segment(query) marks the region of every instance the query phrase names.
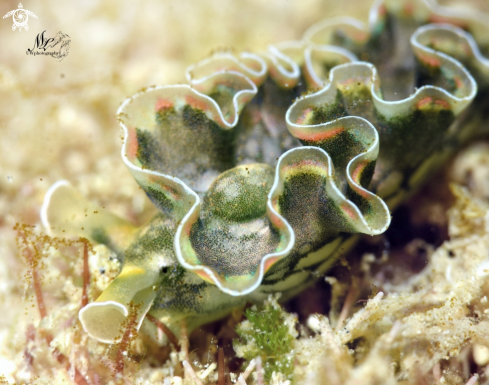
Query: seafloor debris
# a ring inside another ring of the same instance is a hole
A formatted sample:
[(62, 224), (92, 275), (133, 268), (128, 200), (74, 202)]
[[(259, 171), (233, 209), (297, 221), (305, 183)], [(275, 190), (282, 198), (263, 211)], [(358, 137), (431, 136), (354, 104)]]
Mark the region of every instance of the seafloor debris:
[[(451, 189), (457, 200), (448, 213), (450, 239), (428, 255), (428, 263), (421, 272), (398, 284), (384, 283), (382, 290), (366, 302), (352, 304), (343, 322), (332, 316), (331, 323), (325, 315), (311, 315), (298, 334), (295, 328), (295, 317), (284, 312), (272, 298), (261, 313), (255, 308), (247, 309), (248, 319), (236, 329), (246, 345), (236, 345), (238, 355), (248, 359), (257, 354), (263, 363), (265, 381), (271, 384), (282, 384), (291, 379), (296, 383), (319, 384), (417, 384), (421, 383), (460, 384), (470, 380), (474, 384), (474, 372), (479, 383), (487, 383), (489, 374), (489, 323), (487, 319), (489, 312), (489, 203), (482, 197), (473, 196), (466, 188), (454, 184)], [(166, 384), (192, 384), (194, 374), (204, 385), (217, 383), (219, 376), (218, 359), (214, 342), (201, 338), (211, 335), (215, 342), (219, 333), (230, 334), (225, 323), (213, 331), (195, 332), (201, 342), (195, 345), (195, 337), (191, 338), (187, 353), (159, 346), (152, 340), (136, 334), (130, 325), (121, 332), (128, 337), (111, 347), (86, 337), (75, 315), (82, 304), (83, 290), (83, 246), (42, 235), (30, 227), (20, 227), (19, 239), (23, 253), (35, 246), (33, 257), (27, 257), (26, 299), (44, 292), (48, 310), (38, 323), (25, 326), (26, 334), (15, 337), (9, 348), (16, 366), (15, 377), (7, 380), (37, 384), (85, 383)], [(104, 246), (97, 246), (89, 251), (90, 286), (89, 293), (91, 298), (101, 291), (118, 269), (117, 263)], [(257, 383), (255, 362), (247, 362), (230, 371), (232, 357), (225, 356), (226, 377), (241, 384)], [(364, 274), (362, 285), (378, 284), (379, 275), (373, 269), (374, 260), (368, 258), (361, 263)], [(340, 288), (332, 291), (332, 302), (343, 303), (348, 288), (330, 278), (326, 279)], [(290, 362), (288, 369), (281, 373), (276, 364), (270, 373), (270, 362)], [(458, 158), (456, 164), (471, 169), (480, 167), (479, 163), (471, 164)], [(266, 346), (257, 345), (256, 335), (268, 342)], [(269, 338), (263, 334), (270, 327), (277, 327)], [(273, 345), (282, 349), (276, 356), (271, 356)], [(476, 186), (487, 181), (475, 177), (472, 183)], [(273, 340), (273, 333), (285, 337), (279, 342)], [(181, 367), (185, 359), (193, 374), (188, 370)], [(281, 321), (273, 325), (267, 322), (278, 317)], [(207, 350), (204, 354), (195, 352), (195, 348)], [(35, 280), (42, 284), (42, 289), (36, 288)], [(157, 339), (166, 338), (161, 331)], [(32, 304), (36, 309), (41, 300)], [(39, 278), (32, 278), (35, 270)]]

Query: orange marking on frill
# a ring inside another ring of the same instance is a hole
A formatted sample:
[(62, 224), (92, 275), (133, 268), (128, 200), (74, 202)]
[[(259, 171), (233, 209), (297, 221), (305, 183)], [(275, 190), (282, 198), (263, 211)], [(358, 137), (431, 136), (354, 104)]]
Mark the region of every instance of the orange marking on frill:
[(358, 185), (360, 180), (362, 171), (364, 170), (368, 163), (359, 163), (352, 173), (352, 178)]
[(454, 81), (456, 85), (456, 88), (459, 89), (463, 88), (464, 85), (460, 77), (458, 76), (454, 76)]
[(467, 29), (467, 24), (464, 22), (460, 20), (455, 20), (457, 19), (441, 16), (443, 15), (432, 14), (429, 18), (429, 23), (446, 23), (454, 25), (459, 27), (463, 29)]
[(355, 219), (357, 215), (357, 214), (349, 205), (343, 204), (341, 206), (342, 209), (350, 218)]
[(184, 224), (184, 229), (183, 229), (187, 237), (190, 237), (191, 230), (194, 223), (194, 221), (187, 221), (185, 225)]
[(441, 60), (432, 56), (420, 54), (419, 57), (420, 60), (427, 65), (434, 67), (440, 67), (441, 65)]
[(381, 16), (385, 16), (387, 13), (387, 9), (385, 5), (383, 3), (378, 9), (378, 15)]
[(194, 97), (190, 95), (187, 95), (185, 98), (186, 103), (190, 105), (191, 107), (205, 111), (209, 110), (209, 107), (207, 103), (206, 102)]
[(411, 3), (407, 3), (403, 8), (405, 15), (410, 16), (413, 14), (414, 10), (414, 5)]
[(167, 182), (162, 182), (161, 177), (160, 175), (151, 174), (147, 176), (148, 181), (153, 184), (157, 184), (157, 189), (160, 190), (167, 192), (173, 199), (177, 199), (179, 195), (179, 192), (173, 187), (171, 185), (165, 184)]
[(269, 74), (270, 72), (271, 77), (276, 78), (278, 78), (280, 74), (279, 72), (273, 64), (272, 64), (269, 69)]
[[(272, 212), (269, 211), (269, 218), (272, 224), (279, 229), (284, 227), (284, 225), (280, 217), (279, 217)], [(275, 202), (275, 204), (271, 203), (278, 212), (278, 199), (276, 199)]]
[(169, 185), (162, 184), (161, 187), (164, 191), (168, 192), (169, 196), (170, 195), (175, 199), (177, 199), (179, 195), (178, 191), (174, 190), (176, 189)]
[(298, 139), (301, 139), (311, 141), (323, 141), (331, 138), (339, 134), (345, 130), (344, 127), (338, 127), (333, 129), (329, 129), (325, 131), (309, 133), (296, 132), (295, 135)]
[(312, 113), (313, 109), (312, 107), (307, 107), (309, 108), (304, 109), (302, 114), (301, 115), (296, 121), (297, 124), (302, 125), (306, 124), (308, 123), (304, 123), (308, 120), (310, 114)]
[(361, 79), (350, 78), (340, 83), (338, 83), (338, 85), (344, 87), (348, 87), (353, 85), (356, 86), (360, 81), (362, 84), (363, 80)]
[(304, 160), (297, 164), (284, 166), (282, 170), (287, 179), (287, 177), (294, 175), (298, 173), (313, 173), (327, 177), (328, 175), (328, 164), (308, 159), (309, 160)]
[(422, 99), (416, 104), (416, 108), (418, 109), (421, 109), (432, 103), (433, 101), (432, 97), (426, 97)]
[(446, 101), (439, 99), (434, 101), (435, 106), (442, 107), (444, 109), (450, 109), (450, 104)]
[(359, 32), (355, 32), (351, 33), (351, 35), (352, 39), (358, 42), (362, 42), (367, 40), (369, 36), (369, 34), (365, 32), (361, 31), (357, 31)]
[[(223, 125), (224, 123), (223, 119), (219, 115), (214, 113), (215, 112), (211, 110), (211, 106), (206, 101), (202, 100), (199, 99), (188, 94), (185, 98), (186, 103), (192, 107), (198, 109), (199, 109), (205, 112), (211, 111), (212, 113), (212, 120), (219, 125)], [(225, 122), (228, 123), (230, 122)]]
[(126, 156), (131, 160), (135, 159), (138, 149), (138, 143), (137, 136), (135, 128), (128, 128), (127, 147)]
[(276, 263), (278, 259), (278, 257), (274, 257), (267, 259), (267, 260), (264, 264), (264, 273), (266, 273), (272, 266), (272, 265)]
[(369, 192), (361, 188), (353, 188), (355, 192), (363, 197), (363, 198), (368, 199), (370, 198), (370, 196)]
[(425, 109), (431, 107), (435, 107), (445, 109), (450, 109), (450, 105), (447, 101), (439, 99), (434, 99), (431, 97), (426, 97), (422, 99), (416, 104), (416, 108), (421, 109)]
[(162, 109), (173, 107), (173, 102), (167, 99), (162, 98), (158, 98), (158, 99), (155, 105), (155, 111), (159, 111)]
[(202, 270), (196, 270), (195, 273), (205, 281), (210, 283), (214, 284), (214, 282), (206, 272)]

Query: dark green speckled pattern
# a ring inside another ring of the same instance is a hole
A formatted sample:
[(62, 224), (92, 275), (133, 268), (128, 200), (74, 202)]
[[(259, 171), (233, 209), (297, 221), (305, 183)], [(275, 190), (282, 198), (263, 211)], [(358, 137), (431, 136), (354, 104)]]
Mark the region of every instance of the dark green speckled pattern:
[[(139, 327), (147, 310), (174, 327), (185, 316), (191, 327), (218, 317), (248, 301), (261, 301), (267, 294), (279, 291), (290, 297), (314, 281), (314, 277), (328, 269), (337, 257), (355, 242), (355, 234), (380, 234), (390, 225), (390, 211), (418, 187), (454, 150), (476, 134), (481, 122), (487, 121), (489, 72), (487, 28), (478, 15), (461, 14), (427, 0), (387, 0), (372, 9), (369, 26), (348, 17), (324, 21), (312, 26), (301, 40), (277, 44), (261, 54), (221, 52), (188, 68), (188, 85), (151, 87), (124, 101), (117, 115), (125, 134), (122, 157), (130, 171), (161, 213), (132, 237), (132, 243), (122, 254), (116, 225), (102, 234), (112, 248), (118, 249), (124, 269), (98, 300), (84, 308), (79, 318), (90, 336), (107, 342), (118, 339), (114, 331), (131, 301), (142, 303)], [(110, 314), (114, 327), (101, 320), (101, 314)]]

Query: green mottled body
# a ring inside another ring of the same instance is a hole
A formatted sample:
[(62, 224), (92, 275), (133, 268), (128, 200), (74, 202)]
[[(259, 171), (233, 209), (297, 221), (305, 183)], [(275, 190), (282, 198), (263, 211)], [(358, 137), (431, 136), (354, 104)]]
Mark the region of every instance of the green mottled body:
[[(322, 22), (310, 28), (303, 40), (273, 45), (264, 55), (219, 53), (187, 69), (189, 85), (150, 88), (125, 101), (117, 114), (126, 135), (121, 155), (133, 176), (161, 212), (141, 230), (115, 218), (99, 223), (83, 223), (92, 233), (92, 238), (117, 251), (124, 268), (97, 300), (79, 312), (82, 323), (89, 335), (108, 343), (118, 339), (118, 326), (127, 316), (128, 303), (140, 302), (139, 327), (148, 311), (173, 327), (186, 317), (191, 328), (219, 317), (248, 302), (261, 301), (271, 293), (282, 292), (284, 300), (298, 293), (322, 274), (358, 240), (358, 234), (380, 235), (390, 224), (390, 211), (410, 194), (462, 144), (477, 132), (474, 128), (487, 117), (480, 108), (488, 103), (481, 95), (486, 95), (489, 82), (489, 61), (482, 56), (476, 42), (484, 49), (484, 26), (445, 10), (441, 17), (438, 6), (426, 0), (380, 2), (372, 12), (368, 29), (349, 19)], [(46, 204), (46, 223), (69, 225), (57, 209)], [(464, 24), (476, 38), (452, 25), (426, 25), (430, 20), (442, 18), (447, 23)]]

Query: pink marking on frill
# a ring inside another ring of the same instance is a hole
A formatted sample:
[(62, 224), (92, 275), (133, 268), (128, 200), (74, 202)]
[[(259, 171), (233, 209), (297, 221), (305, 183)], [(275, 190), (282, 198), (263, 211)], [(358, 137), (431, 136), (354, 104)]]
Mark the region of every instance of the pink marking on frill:
[(354, 190), (359, 194), (364, 198), (367, 199), (371, 196), (370, 195), (366, 190), (362, 189), (356, 189), (358, 190)]
[[(305, 159), (307, 160), (303, 160), (298, 164), (298, 168), (308, 167), (309, 168), (318, 168), (320, 171), (324, 166), (324, 164), (323, 163), (313, 159)], [(295, 167), (292, 167), (292, 169), (295, 169)]]
[(358, 85), (358, 82), (362, 83), (363, 81), (362, 79), (354, 78), (349, 78), (342, 82), (339, 82), (338, 85), (344, 87), (348, 87), (352, 85)]
[(426, 97), (422, 99), (416, 104), (416, 109), (425, 109), (432, 106), (433, 107), (440, 107), (443, 109), (450, 109), (450, 104), (446, 101), (439, 99), (434, 99), (431, 97)]
[(269, 69), (269, 74), (270, 72), (271, 77), (276, 78), (280, 76), (279, 72), (274, 65), (271, 65)]
[(207, 103), (206, 102), (194, 97), (190, 95), (187, 95), (185, 98), (186, 103), (190, 105), (191, 107), (205, 111), (209, 110), (209, 107)]
[(187, 237), (190, 237), (191, 230), (192, 228), (193, 222), (187, 221), (187, 222), (184, 227), (184, 231)]
[(441, 60), (431, 56), (422, 54), (419, 54), (419, 59), (426, 64), (433, 67), (440, 67), (441, 65)]
[(205, 271), (201, 270), (196, 270), (195, 273), (201, 278), (205, 281), (210, 283), (214, 284), (214, 282), (211, 278)]
[(239, 101), (238, 107), (240, 111), (250, 100), (251, 100), (252, 96), (248, 94), (242, 94), (240, 98), (238, 99)]
[(440, 24), (446, 23), (454, 25), (463, 29), (467, 29), (467, 24), (464, 22), (460, 20), (456, 20), (455, 18), (445, 17), (441, 15), (433, 14), (429, 16), (429, 23), (442, 23)]
[(346, 204), (342, 204), (341, 207), (342, 209), (350, 218), (355, 219), (357, 215), (355, 211), (348, 205)]
[(352, 173), (352, 179), (358, 184), (360, 184), (360, 180), (362, 171), (363, 171), (368, 164), (369, 163), (363, 162), (361, 163), (359, 163)]
[(169, 185), (162, 184), (164, 185), (160, 185), (160, 188), (165, 191), (175, 200), (177, 200), (178, 199), (180, 195), (176, 189)]
[(332, 138), (345, 130), (344, 127), (339, 127), (337, 128), (329, 129), (325, 131), (310, 133), (295, 132), (295, 136), (299, 139), (300, 139), (317, 142), (318, 141), (323, 141)]
[(266, 273), (272, 266), (274, 264), (278, 261), (279, 258), (277, 257), (272, 257), (268, 259), (267, 260), (264, 264), (264, 273)]
[(300, 125), (304, 125), (304, 121), (305, 123), (307, 121), (309, 117), (308, 115), (312, 113), (313, 109), (312, 107), (307, 107), (309, 108), (304, 109), (302, 114), (301, 115), (296, 121), (296, 123)]
[(138, 143), (137, 136), (135, 128), (129, 128), (128, 131), (127, 143), (127, 147), (126, 156), (131, 160), (135, 159), (138, 149)]
[(367, 32), (359, 31), (351, 33), (351, 36), (353, 40), (360, 42), (366, 41), (368, 39), (369, 35)]
[(157, 185), (157, 189), (160, 190), (167, 192), (169, 196), (170, 197), (174, 200), (178, 199), (180, 195), (178, 191), (176, 189), (169, 185), (162, 183), (159, 175), (152, 174), (148, 174), (150, 175), (147, 175), (148, 182), (152, 184)]
[(387, 9), (385, 5), (383, 3), (378, 9), (378, 15), (381, 16), (385, 16), (387, 13)]
[(454, 76), (454, 81), (456, 85), (456, 88), (459, 89), (463, 88), (464, 85), (460, 77), (458, 76)]
[(407, 3), (403, 8), (405, 15), (409, 16), (413, 15), (414, 9), (414, 4), (410, 3)]
[(321, 174), (327, 177), (328, 173), (328, 164), (324, 163), (310, 159), (306, 159), (308, 160), (303, 160), (299, 163), (292, 165), (288, 165), (283, 167), (282, 172), (286, 175), (291, 174), (293, 175), (299, 172), (312, 172), (309, 170), (314, 169), (316, 174)]
[[(211, 110), (210, 106), (207, 101), (201, 100), (188, 94), (185, 98), (186, 103), (192, 107), (201, 110), (204, 112), (212, 111)], [(212, 118), (215, 123), (221, 126), (225, 123), (221, 117), (217, 114), (212, 114)], [(230, 122), (225, 122), (228, 123)]]
[[(368, 199), (370, 198), (370, 196), (369, 192), (363, 189), (364, 188), (359, 188), (355, 186), (353, 186), (354, 191), (363, 197), (363, 198)], [(359, 184), (358, 181), (357, 183)]]
[(442, 107), (444, 109), (450, 109), (450, 104), (446, 101), (438, 99), (439, 100), (434, 100), (434, 102), (435, 106)]
[(432, 97), (426, 97), (422, 99), (416, 104), (416, 108), (418, 109), (422, 109), (432, 103), (433, 101)]
[[(280, 217), (279, 217), (272, 212), (269, 211), (269, 218), (273, 226), (280, 229), (280, 228), (284, 228), (284, 225)], [(278, 211), (278, 199), (275, 199), (272, 203), (272, 204), (277, 211)]]
[(166, 109), (174, 106), (173, 102), (167, 99), (162, 98), (158, 98), (158, 99), (155, 105), (155, 111), (159, 111), (162, 109)]
[(278, 197), (276, 197), (272, 199), (271, 202), (272, 207), (278, 212), (279, 212), (279, 210)]

